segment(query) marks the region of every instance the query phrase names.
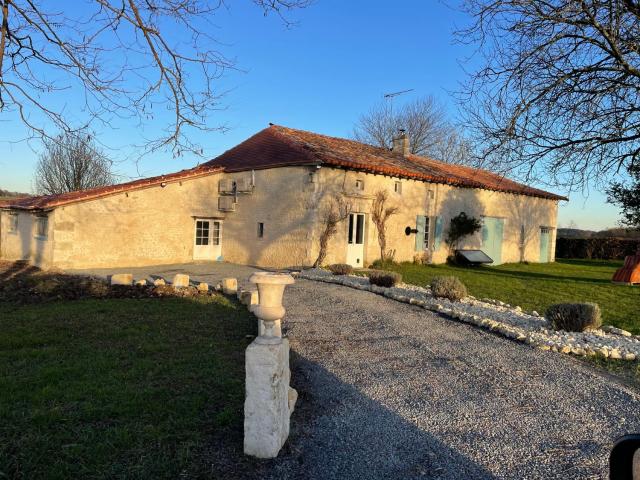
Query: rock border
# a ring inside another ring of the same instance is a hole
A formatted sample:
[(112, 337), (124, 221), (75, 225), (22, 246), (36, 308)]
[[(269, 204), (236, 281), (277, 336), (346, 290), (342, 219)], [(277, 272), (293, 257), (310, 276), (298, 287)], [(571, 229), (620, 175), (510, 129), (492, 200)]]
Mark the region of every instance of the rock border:
[(407, 284), (400, 284), (396, 287), (386, 288), (370, 284), (368, 278), (354, 275), (336, 275), (321, 269), (309, 269), (296, 274), (298, 278), (340, 285), (381, 295), (391, 299), (440, 313), (468, 324), (476, 326), (539, 349), (581, 356), (599, 356), (605, 358), (633, 361), (640, 357), (640, 337), (624, 330), (610, 326), (605, 326), (598, 330), (583, 332), (570, 332), (554, 330), (546, 319), (534, 311), (530, 313), (524, 312), (520, 306), (513, 306), (498, 300), (488, 299), (477, 299), (471, 295), (459, 302), (452, 302), (446, 299), (435, 297), (428, 288)]

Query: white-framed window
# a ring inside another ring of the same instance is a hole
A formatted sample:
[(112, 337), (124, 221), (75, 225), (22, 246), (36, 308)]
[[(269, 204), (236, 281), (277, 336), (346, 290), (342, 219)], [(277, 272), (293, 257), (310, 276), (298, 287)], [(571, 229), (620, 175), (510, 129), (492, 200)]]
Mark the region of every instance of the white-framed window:
[(399, 181), (395, 181), (394, 186), (394, 192), (398, 194), (401, 194), (402, 192), (402, 183)]
[(41, 238), (46, 238), (48, 233), (48, 217), (44, 216), (40, 216), (36, 217), (36, 237)]
[(360, 179), (356, 179), (355, 184), (355, 189), (359, 191), (363, 191), (364, 189), (364, 180)]
[(8, 232), (11, 233), (17, 233), (19, 224), (19, 215), (16, 213), (10, 213), (9, 216), (9, 221)]
[(264, 236), (264, 223), (262, 222), (258, 222), (257, 229), (257, 237), (259, 238), (263, 238)]
[(209, 221), (203, 220), (196, 220), (196, 236), (195, 241), (196, 245), (200, 246), (204, 246), (209, 245), (209, 230), (210, 226)]
[(430, 247), (430, 224), (431, 226), (430, 218), (429, 216), (425, 216), (424, 236), (423, 239), (424, 250), (428, 250)]
[(212, 245), (220, 245), (220, 237), (221, 223), (218, 221), (213, 221), (212, 224), (212, 230), (211, 239)]
[(348, 243), (351, 244), (364, 245), (364, 226), (365, 216), (366, 215), (362, 214), (353, 213), (349, 215), (348, 232)]

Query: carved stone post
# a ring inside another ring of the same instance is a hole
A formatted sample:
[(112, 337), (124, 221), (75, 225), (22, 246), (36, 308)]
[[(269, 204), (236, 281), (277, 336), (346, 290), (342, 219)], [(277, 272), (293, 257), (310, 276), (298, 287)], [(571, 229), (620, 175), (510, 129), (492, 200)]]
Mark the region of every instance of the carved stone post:
[(250, 281), (257, 284), (259, 293), (259, 302), (252, 311), (264, 325), (264, 331), (247, 347), (245, 356), (246, 372), (246, 389), (244, 431), (244, 453), (260, 458), (275, 458), (289, 435), (289, 421), (298, 393), (289, 387), (290, 372), (289, 367), (289, 341), (281, 337), (280, 323), (285, 313), (282, 301), (285, 286), (294, 282), (293, 278), (287, 274), (261, 272), (251, 275)]

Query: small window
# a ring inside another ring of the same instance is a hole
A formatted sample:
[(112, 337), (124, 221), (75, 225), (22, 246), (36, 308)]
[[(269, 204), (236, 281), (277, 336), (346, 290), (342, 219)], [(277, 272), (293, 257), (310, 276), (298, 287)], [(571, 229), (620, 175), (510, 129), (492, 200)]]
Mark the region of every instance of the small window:
[(47, 237), (48, 229), (48, 217), (37, 217), (36, 220), (36, 236), (40, 238), (45, 238)]
[(435, 195), (434, 191), (432, 190), (428, 190), (427, 195), (428, 199), (434, 199)]
[(360, 179), (357, 179), (355, 183), (355, 188), (356, 190), (363, 191), (364, 189), (364, 180)]
[(312, 184), (315, 183), (316, 183), (316, 173), (314, 170), (313, 172), (309, 172), (308, 177), (308, 183)]
[(220, 225), (221, 225), (219, 221), (214, 221), (213, 224), (211, 239), (212, 245), (220, 245)]
[(427, 250), (429, 249), (430, 227), (430, 217), (426, 216), (425, 216), (424, 237), (423, 241), (424, 249)]
[(9, 223), (8, 232), (12, 233), (16, 233), (18, 230), (18, 221), (19, 217), (18, 214), (14, 213), (10, 213), (9, 216)]
[(264, 236), (264, 224), (263, 222), (259, 222), (258, 224), (257, 233), (257, 237), (259, 238), (263, 238)]
[(394, 184), (394, 189), (395, 193), (400, 194), (402, 193), (402, 185), (400, 181), (396, 181)]

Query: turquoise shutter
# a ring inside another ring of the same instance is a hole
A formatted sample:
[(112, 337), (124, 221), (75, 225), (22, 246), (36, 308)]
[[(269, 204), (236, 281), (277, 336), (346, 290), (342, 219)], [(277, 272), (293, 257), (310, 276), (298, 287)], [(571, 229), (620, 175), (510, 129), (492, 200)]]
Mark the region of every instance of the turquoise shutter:
[(496, 251), (497, 261), (494, 263), (502, 263), (502, 249), (504, 229), (504, 219), (497, 219), (496, 232), (496, 238), (498, 243), (496, 246)]
[(489, 219), (485, 217), (484, 219), (483, 217), (482, 228), (482, 247), (486, 248), (488, 245), (489, 233), (489, 229), (488, 225)]
[(436, 251), (440, 248), (441, 240), (442, 242), (443, 225), (443, 217), (439, 216), (435, 218), (435, 234), (434, 247), (434, 251)]
[(415, 241), (415, 251), (424, 251), (424, 237), (426, 222), (426, 217), (424, 216), (418, 215), (416, 219), (416, 227), (417, 231)]

